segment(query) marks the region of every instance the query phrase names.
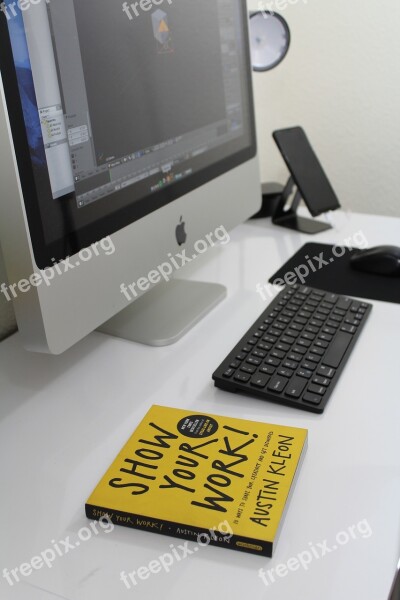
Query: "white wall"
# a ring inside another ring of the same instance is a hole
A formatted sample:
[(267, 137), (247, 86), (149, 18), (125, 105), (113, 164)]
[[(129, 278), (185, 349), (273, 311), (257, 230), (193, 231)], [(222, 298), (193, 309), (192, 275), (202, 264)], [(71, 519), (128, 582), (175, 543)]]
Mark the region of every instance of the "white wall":
[[(304, 127), (344, 207), (356, 211), (400, 216), (400, 34), (400, 0), (290, 0), (290, 4), (285, 0), (263, 1), (261, 6), (272, 6), (288, 21), (292, 34), (292, 45), (286, 60), (272, 72), (254, 74), (256, 108), (263, 181), (285, 181), (287, 176), (287, 171), (271, 137), (271, 132), (275, 129), (298, 125)], [(248, 0), (249, 9), (255, 10), (260, 7), (258, 0)]]

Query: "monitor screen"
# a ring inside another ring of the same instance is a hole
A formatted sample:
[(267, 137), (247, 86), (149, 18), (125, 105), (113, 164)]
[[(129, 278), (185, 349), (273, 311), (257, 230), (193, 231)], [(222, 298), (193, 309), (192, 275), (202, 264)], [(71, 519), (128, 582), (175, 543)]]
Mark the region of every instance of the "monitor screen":
[(43, 269), (54, 258), (59, 260), (143, 217), (254, 156), (255, 143), (246, 6), (241, 0), (218, 0), (203, 2), (196, 0), (145, 0), (129, 3), (118, 0), (26, 0), (17, 4), (7, 0), (2, 8), (0, 33), (5, 42), (5, 51), (0, 64), (36, 263)]

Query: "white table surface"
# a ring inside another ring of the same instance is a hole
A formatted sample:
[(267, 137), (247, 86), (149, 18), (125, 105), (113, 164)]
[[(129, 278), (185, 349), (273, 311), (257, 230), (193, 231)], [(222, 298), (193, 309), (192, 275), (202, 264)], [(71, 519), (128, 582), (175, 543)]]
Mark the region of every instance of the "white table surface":
[[(370, 245), (400, 244), (400, 219), (340, 213), (333, 214), (334, 230), (310, 237), (272, 226), (268, 220), (252, 221), (235, 229), (227, 246), (213, 250), (190, 266), (192, 278), (223, 283), (228, 287), (229, 297), (177, 344), (167, 348), (150, 348), (94, 333), (60, 357), (30, 354), (21, 348), (18, 334), (0, 344), (0, 416), (1, 506), (0, 569), (20, 566), (67, 536), (75, 545), (80, 529), (88, 525), (83, 503), (152, 403), (309, 428), (309, 448), (274, 557), (269, 559), (209, 546), (173, 565), (169, 573), (152, 574), (129, 591), (120, 580), (120, 571), (133, 572), (184, 542), (176, 539), (116, 526), (108, 535), (102, 532), (52, 562), (54, 567), (37, 570), (12, 587), (0, 576), (1, 600), (123, 600), (128, 598), (176, 600), (232, 599), (311, 600), (386, 600), (400, 552), (400, 305), (377, 302), (323, 415), (317, 415), (215, 389), (210, 374), (266, 306), (255, 290), (257, 282), (264, 282), (306, 241), (337, 243), (361, 230)], [(337, 549), (311, 562), (307, 570), (298, 567), (266, 586), (258, 575), (259, 568), (272, 569), (323, 543)], [(352, 526), (356, 535), (343, 545), (335, 544), (336, 535)], [(365, 519), (373, 534), (362, 536), (356, 526)]]

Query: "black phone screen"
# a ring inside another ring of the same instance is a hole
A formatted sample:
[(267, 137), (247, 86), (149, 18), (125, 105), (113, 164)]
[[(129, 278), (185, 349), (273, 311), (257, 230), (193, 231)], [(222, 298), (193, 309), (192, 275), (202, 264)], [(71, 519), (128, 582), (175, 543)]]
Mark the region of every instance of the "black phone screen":
[(340, 203), (306, 135), (304, 131), (301, 127), (294, 127), (273, 132), (273, 137), (283, 157), (297, 187), (312, 216), (316, 216), (327, 211), (334, 210), (340, 207)]

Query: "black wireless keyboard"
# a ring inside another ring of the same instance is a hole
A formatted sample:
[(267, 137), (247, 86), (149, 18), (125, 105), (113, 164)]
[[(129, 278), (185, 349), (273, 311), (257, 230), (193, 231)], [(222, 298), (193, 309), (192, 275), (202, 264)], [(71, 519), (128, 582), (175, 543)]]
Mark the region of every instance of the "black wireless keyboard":
[(318, 413), (322, 413), (345, 364), (372, 308), (371, 304), (357, 301), (351, 298), (296, 284), (283, 289), (242, 338), (214, 373), (213, 378), (216, 386), (228, 391), (241, 392), (286, 405)]

